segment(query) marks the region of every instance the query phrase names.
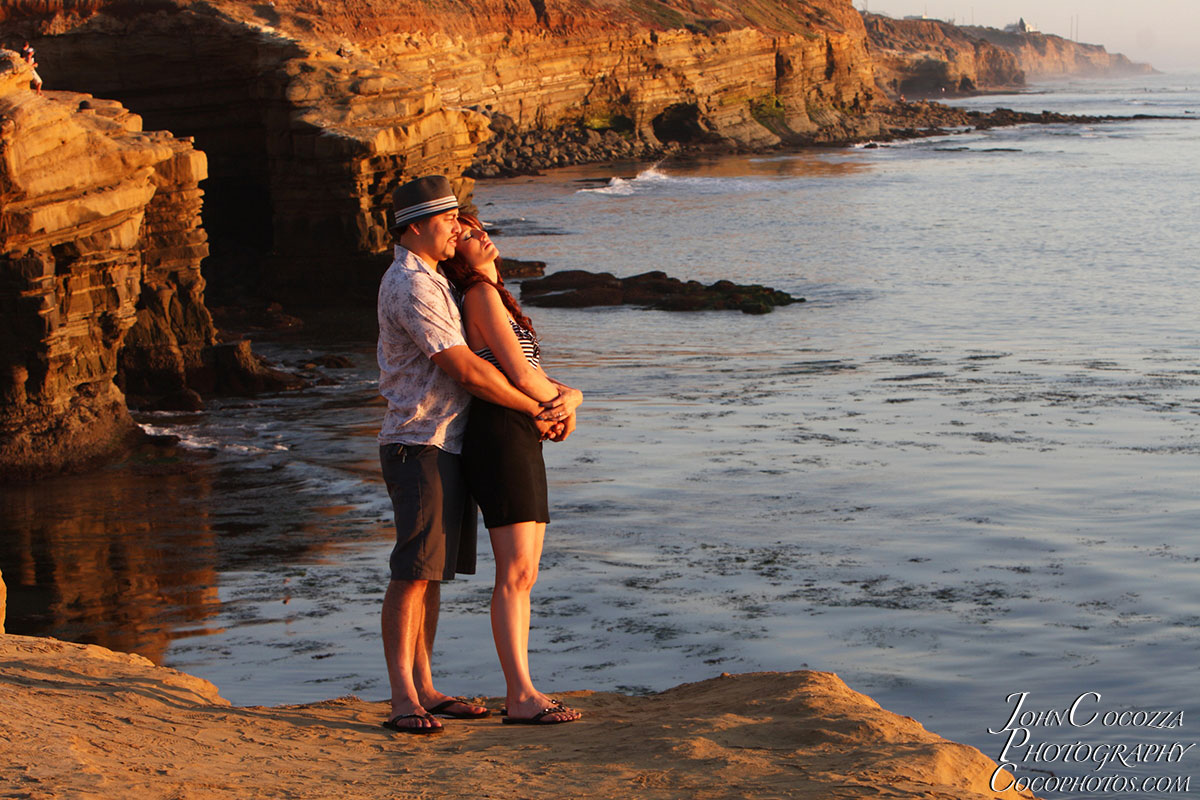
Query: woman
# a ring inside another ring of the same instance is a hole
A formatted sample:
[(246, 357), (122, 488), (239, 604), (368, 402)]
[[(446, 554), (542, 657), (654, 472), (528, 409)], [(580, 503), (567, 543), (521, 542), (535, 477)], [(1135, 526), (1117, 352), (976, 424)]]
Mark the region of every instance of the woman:
[[(496, 578), (491, 604), (491, 620), (496, 647), (506, 680), (507, 705), (502, 722), (509, 724), (558, 724), (577, 720), (583, 715), (540, 692), (533, 686), (528, 663), (531, 588), (536, 580), (546, 525), (549, 521), (545, 470), (541, 449), (542, 434), (530, 416), (474, 398), (470, 408), (462, 455), (468, 485), (483, 513), (496, 562)], [(563, 394), (569, 416), (546, 436), (560, 442), (575, 429), (575, 410), (582, 401), (582, 393), (549, 378), (540, 367), (540, 350), (533, 326), (505, 287), (498, 273), (498, 251), (476, 218), (462, 213), (458, 219), (463, 226), (453, 258), (441, 263), (442, 271), (463, 296), (463, 316), (467, 342), (472, 350), (501, 369), (514, 385), (536, 400), (546, 401)]]

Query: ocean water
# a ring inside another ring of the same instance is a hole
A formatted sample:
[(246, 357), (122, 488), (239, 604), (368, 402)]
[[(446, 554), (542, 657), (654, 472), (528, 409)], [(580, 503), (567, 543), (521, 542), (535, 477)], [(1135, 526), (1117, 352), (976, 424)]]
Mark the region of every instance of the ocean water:
[[(678, 278), (763, 283), (807, 299), (769, 314), (658, 312), (631, 308), (529, 309), (542, 337), (548, 373), (584, 390), (579, 429), (567, 442), (547, 447), (553, 517), (535, 596), (532, 665), (544, 688), (649, 692), (727, 672), (808, 668), (836, 672), (853, 687), (938, 733), (1012, 762), (1024, 778), (1094, 780), (1092, 784), (1036, 785), (1044, 797), (1186, 796), (1181, 779), (1200, 772), (1200, 707), (1195, 690), (1200, 642), (1200, 257), (1200, 76), (1157, 75), (1124, 81), (1046, 84), (1027, 94), (960, 101), (970, 107), (1178, 117), (1088, 124), (1033, 125), (874, 146), (551, 171), (542, 176), (479, 183), (475, 199), (503, 254), (625, 276), (658, 269)], [(378, 420), (370, 314), (317, 314), (303, 333), (254, 345), (277, 362), (329, 380), (306, 392), (219, 403), (203, 414), (145, 416), (144, 426), (182, 437), (174, 458), (139, 458), (102, 473), (1, 492), (0, 566), (20, 612), (9, 628), (119, 646), (213, 680), (235, 704), (297, 703), (351, 693), (377, 700), (388, 694), (377, 629), (390, 540), (390, 507), (375, 464)], [(446, 586), (436, 659), (444, 691), (494, 696), (504, 690), (486, 619), (491, 567), (484, 544), (481, 574)], [(328, 353), (349, 356), (351, 369), (305, 366)]]

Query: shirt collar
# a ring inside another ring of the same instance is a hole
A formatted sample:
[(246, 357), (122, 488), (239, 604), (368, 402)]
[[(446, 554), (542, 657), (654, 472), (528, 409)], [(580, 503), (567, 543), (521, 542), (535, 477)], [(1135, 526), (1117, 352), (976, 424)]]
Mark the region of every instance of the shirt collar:
[(401, 245), (397, 244), (394, 247), (394, 258), (403, 268), (415, 271), (423, 271), (431, 275), (435, 276), (443, 282), (448, 283), (447, 278), (441, 273), (439, 269), (431, 267), (422, 259), (414, 253)]

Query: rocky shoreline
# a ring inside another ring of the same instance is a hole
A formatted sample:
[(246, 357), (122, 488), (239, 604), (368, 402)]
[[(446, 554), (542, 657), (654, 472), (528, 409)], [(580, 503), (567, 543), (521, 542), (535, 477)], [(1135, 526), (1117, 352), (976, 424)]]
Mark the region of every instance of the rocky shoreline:
[(611, 129), (601, 131), (581, 125), (571, 125), (549, 130), (518, 130), (511, 118), (501, 113), (489, 116), (489, 126), (492, 136), (482, 144), (464, 175), (471, 178), (483, 179), (531, 174), (547, 169), (591, 163), (603, 163), (630, 160), (657, 160), (680, 151), (679, 147), (653, 143), (638, 137), (631, 131), (621, 132)]
[[(701, 156), (799, 151), (812, 146), (842, 147), (925, 138), (1028, 124), (1092, 124), (1164, 118), (1150, 115), (1110, 116), (1072, 115), (1049, 111), (1021, 112), (1002, 107), (989, 112), (960, 109), (930, 100), (880, 104), (874, 113), (881, 124), (877, 130), (859, 135), (783, 142), (754, 146), (732, 140), (716, 138), (690, 144), (651, 142), (632, 132), (598, 131), (575, 124), (554, 129), (518, 131), (509, 126), (509, 120), (501, 114), (491, 118), (492, 137), (483, 143), (464, 176), (480, 180), (542, 174), (544, 170), (586, 164), (685, 160)], [(974, 97), (989, 93), (973, 92)]]

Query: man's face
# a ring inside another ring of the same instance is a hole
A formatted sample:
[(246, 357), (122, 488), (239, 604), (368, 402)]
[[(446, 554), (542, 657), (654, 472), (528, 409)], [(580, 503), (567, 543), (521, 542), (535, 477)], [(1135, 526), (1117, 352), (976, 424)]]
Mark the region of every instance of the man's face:
[(424, 232), (429, 248), (429, 252), (436, 255), (437, 260), (441, 261), (453, 256), (462, 227), (458, 220), (458, 213), (456, 209), (441, 213), (430, 218), (424, 224)]

